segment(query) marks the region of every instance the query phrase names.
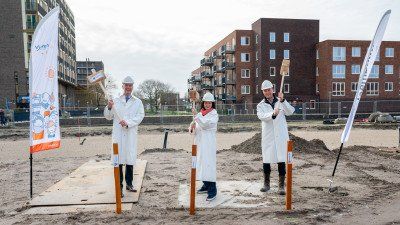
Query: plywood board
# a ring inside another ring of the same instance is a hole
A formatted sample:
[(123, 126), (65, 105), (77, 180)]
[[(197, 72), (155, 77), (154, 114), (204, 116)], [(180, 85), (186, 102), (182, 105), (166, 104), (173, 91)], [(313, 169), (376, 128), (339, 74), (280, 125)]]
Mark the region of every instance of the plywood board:
[[(115, 189), (113, 168), (110, 161), (99, 161), (91, 160), (81, 166), (69, 175), (33, 199), (29, 204), (32, 206), (51, 206), (74, 205), (112, 204), (115, 204)], [(146, 167), (147, 161), (138, 159), (134, 169), (134, 174), (133, 185), (137, 188), (137, 192), (129, 192), (124, 190), (125, 197), (122, 200), (123, 203), (133, 203), (138, 202), (141, 188)]]
[[(247, 208), (267, 206), (273, 204), (280, 204), (283, 198), (283, 197), (278, 195), (276, 183), (271, 183), (271, 190), (266, 193), (260, 192), (260, 188), (262, 187), (262, 183), (258, 182), (240, 181), (217, 181), (217, 188), (218, 192), (216, 200), (206, 202), (207, 194), (196, 194), (196, 201), (195, 199), (196, 208)], [(177, 208), (189, 208), (189, 201), (190, 197), (189, 186), (188, 184), (180, 184)], [(196, 182), (196, 189), (200, 188), (203, 182)]]
[[(69, 213), (90, 212), (100, 211), (103, 212), (111, 212), (116, 211), (116, 205), (114, 204), (98, 204), (94, 205), (75, 205), (53, 206), (43, 206), (33, 207), (24, 212), (24, 214), (31, 215), (45, 215), (62, 214)], [(127, 211), (132, 210), (133, 203), (123, 203), (122, 206), (122, 211)]]

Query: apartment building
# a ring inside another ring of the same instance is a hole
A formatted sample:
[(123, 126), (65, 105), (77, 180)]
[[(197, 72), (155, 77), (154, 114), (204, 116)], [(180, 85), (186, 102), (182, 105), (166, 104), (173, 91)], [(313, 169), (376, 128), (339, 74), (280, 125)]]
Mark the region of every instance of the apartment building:
[(76, 65), (76, 57), (75, 30), (74, 17), (65, 0), (5, 0), (1, 2), (0, 13), (0, 20), (2, 25), (2, 29), (0, 33), (0, 88), (3, 92), (0, 96), (0, 107), (2, 107), (8, 102), (14, 102), (10, 107), (15, 107), (15, 103), (29, 95), (29, 67), (28, 69), (31, 47), (32, 37), (36, 27), (41, 19), (52, 9), (57, 6), (61, 7), (59, 30), (59, 70), (58, 74), (59, 82), (59, 98), (61, 102), (62, 96), (66, 96), (66, 102), (74, 102), (75, 98), (74, 88), (77, 86)]
[(285, 78), (285, 86), (284, 91), (286, 98), (290, 100), (300, 98), (306, 101), (316, 98), (315, 91), (315, 69), (316, 45), (319, 41), (319, 20), (313, 20), (281, 19), (261, 18), (252, 24), (252, 30), (235, 30), (205, 52), (204, 57), (200, 62), (200, 67), (191, 73), (191, 77), (188, 81), (190, 85), (198, 85), (202, 91), (202, 95), (208, 91), (214, 94), (219, 103), (231, 103), (254, 104), (259, 102), (263, 97), (260, 90), (260, 86), (263, 80), (268, 79), (274, 83), (277, 92), (281, 78), (279, 71), (281, 63), (284, 58), (291, 60), (290, 71), (289, 76)]
[[(351, 101), (354, 99), (360, 72), (370, 41), (352, 40), (327, 40), (317, 44), (316, 73), (316, 85), (315, 90), (318, 97), (319, 101)], [(396, 41), (383, 41), (379, 50), (379, 53), (372, 68), (371, 72), (363, 93), (362, 100), (396, 100), (400, 99), (400, 70), (399, 66), (400, 62), (400, 42)]]

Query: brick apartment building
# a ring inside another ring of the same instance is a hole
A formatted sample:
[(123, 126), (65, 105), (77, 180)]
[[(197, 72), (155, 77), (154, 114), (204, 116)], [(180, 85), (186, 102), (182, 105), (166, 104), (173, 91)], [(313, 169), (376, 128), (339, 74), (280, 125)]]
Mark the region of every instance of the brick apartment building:
[[(317, 44), (317, 50), (316, 91), (319, 101), (323, 102), (334, 101), (352, 101), (355, 95), (360, 72), (370, 41), (348, 40), (327, 40)], [(375, 62), (363, 93), (362, 100), (399, 100), (400, 78), (400, 42), (394, 41), (383, 41), (379, 50), (379, 54)]]
[[(76, 65), (76, 57), (75, 30), (74, 17), (65, 0), (2, 0), (0, 10), (1, 31), (0, 36), (0, 107), (5, 107), (6, 101), (16, 103), (21, 97), (25, 97), (29, 95), (29, 87), (28, 66), (29, 62), (32, 38), (35, 29), (39, 22), (50, 10), (59, 5), (61, 9), (59, 31), (59, 70), (58, 74), (59, 82), (59, 100), (62, 101), (62, 96), (66, 96), (66, 102), (73, 102), (75, 98), (74, 88), (77, 86)], [(16, 107), (12, 103), (11, 108)]]
[(316, 46), (319, 41), (319, 20), (281, 19), (261, 18), (252, 24), (252, 30), (235, 30), (204, 53), (204, 57), (200, 63), (200, 67), (192, 72), (191, 77), (188, 81), (190, 85), (195, 86), (202, 90), (202, 95), (207, 91), (212, 92), (216, 97), (219, 103), (237, 103), (254, 104), (259, 102), (262, 98), (262, 94), (260, 90), (260, 86), (263, 80), (268, 79), (275, 83), (278, 91), (281, 78), (279, 72), (282, 60), (285, 58), (291, 60), (290, 71), (289, 75), (285, 80), (285, 97), (290, 100), (298, 98), (308, 101), (316, 98), (315, 90), (316, 50)]
[[(282, 60), (286, 58), (291, 60), (289, 76), (285, 78), (284, 93), (288, 100), (298, 100), (311, 103), (309, 108), (315, 108), (315, 102), (328, 102), (353, 101), (360, 72), (370, 41), (346, 40), (328, 40), (319, 42), (319, 20), (280, 19), (262, 18), (252, 24), (252, 30), (237, 30), (233, 32), (204, 53), (205, 58), (201, 59), (201, 67), (192, 72), (189, 85), (196, 86), (198, 90), (207, 91), (214, 93), (219, 103), (258, 103), (262, 97), (260, 86), (263, 80), (267, 79), (276, 84), (274, 88), (278, 92), (281, 79), (279, 72)], [(379, 56), (373, 68), (362, 97), (362, 101), (381, 100), (400, 100), (400, 42), (394, 41), (382, 41)]]

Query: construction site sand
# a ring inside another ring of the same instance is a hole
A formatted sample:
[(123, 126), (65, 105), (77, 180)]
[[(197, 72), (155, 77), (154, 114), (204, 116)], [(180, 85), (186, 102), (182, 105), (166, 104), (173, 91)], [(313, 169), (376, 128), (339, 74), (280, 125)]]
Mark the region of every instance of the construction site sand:
[[(393, 148), (379, 148), (364, 146), (347, 147), (343, 152), (333, 184), (339, 187), (337, 192), (329, 193), (327, 180), (332, 172), (337, 150), (330, 152), (320, 140), (308, 141), (291, 135), (295, 142), (293, 181), (293, 211), (284, 211), (284, 197), (267, 195), (258, 201), (275, 201), (269, 208), (242, 209), (209, 209), (197, 211), (196, 216), (189, 216), (189, 212), (176, 208), (179, 183), (189, 183), (191, 159), (189, 138), (187, 147), (175, 149), (146, 148), (139, 157), (148, 161), (141, 197), (138, 204), (134, 205), (132, 211), (117, 215), (111, 212), (107, 213), (101, 212), (27, 216), (22, 213), (28, 208), (23, 204), (29, 200), (29, 163), (27, 158), (19, 159), (9, 156), (0, 158), (0, 179), (1, 187), (0, 224), (17, 224), (79, 224), (83, 223), (94, 224), (202, 224), (206, 223), (219, 224), (321, 224), (331, 223), (344, 224), (351, 220), (353, 224), (366, 224), (359, 221), (376, 221), (380, 224), (400, 223), (400, 215), (396, 212), (391, 213), (400, 203), (400, 154)], [(243, 139), (243, 133), (230, 133), (223, 142), (234, 144), (244, 143), (219, 151), (217, 158), (217, 180), (233, 180), (262, 181), (262, 160), (259, 143), (260, 135), (253, 133), (245, 133), (248, 137)], [(81, 154), (62, 152), (62, 157), (54, 155), (50, 157), (37, 157), (34, 162), (35, 195), (40, 193), (90, 159), (105, 159), (109, 156), (105, 154), (89, 155)], [(272, 183), (277, 183), (277, 166), (272, 165)], [(81, 147), (83, 152), (93, 145), (90, 140)], [(374, 212), (386, 212), (378, 215)]]

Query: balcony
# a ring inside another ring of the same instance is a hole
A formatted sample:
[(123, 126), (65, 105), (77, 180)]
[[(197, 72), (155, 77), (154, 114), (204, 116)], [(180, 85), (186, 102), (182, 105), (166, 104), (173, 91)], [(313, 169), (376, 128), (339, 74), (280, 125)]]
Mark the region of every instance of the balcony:
[(201, 82), (202, 81), (202, 77), (200, 76), (193, 76), (192, 79), (194, 82)]
[(220, 80), (216, 80), (214, 81), (214, 85), (217, 87), (222, 87), (223, 85), (223, 78)]
[(234, 79), (226, 79), (225, 84), (228, 85), (235, 85), (236, 84), (236, 80)]
[(200, 73), (202, 78), (212, 78), (214, 75), (211, 73), (207, 71), (204, 71)]
[(33, 1), (34, 2), (30, 1), (26, 1), (25, 4), (25, 10), (28, 11), (37, 11), (37, 3)]
[(226, 95), (226, 101), (236, 101), (237, 100), (236, 96), (232, 95), (228, 95), (230, 94)]
[(224, 94), (220, 95), (221, 100), (220, 98), (220, 100), (227, 101), (236, 101), (236, 96), (235, 96), (231, 94)]
[(214, 74), (219, 73), (224, 73), (225, 69), (222, 67), (217, 66), (213, 66), (213, 72)]
[(201, 66), (212, 66), (213, 64), (213, 59), (211, 58), (203, 58), (200, 62)]
[(231, 70), (235, 69), (235, 64), (236, 63), (232, 62), (223, 61), (222, 64), (222, 68), (226, 70)]
[(201, 87), (202, 90), (213, 90), (214, 88), (212, 85), (208, 84), (202, 84)]
[(235, 47), (233, 46), (227, 45), (224, 52), (226, 54), (234, 54), (235, 52)]

